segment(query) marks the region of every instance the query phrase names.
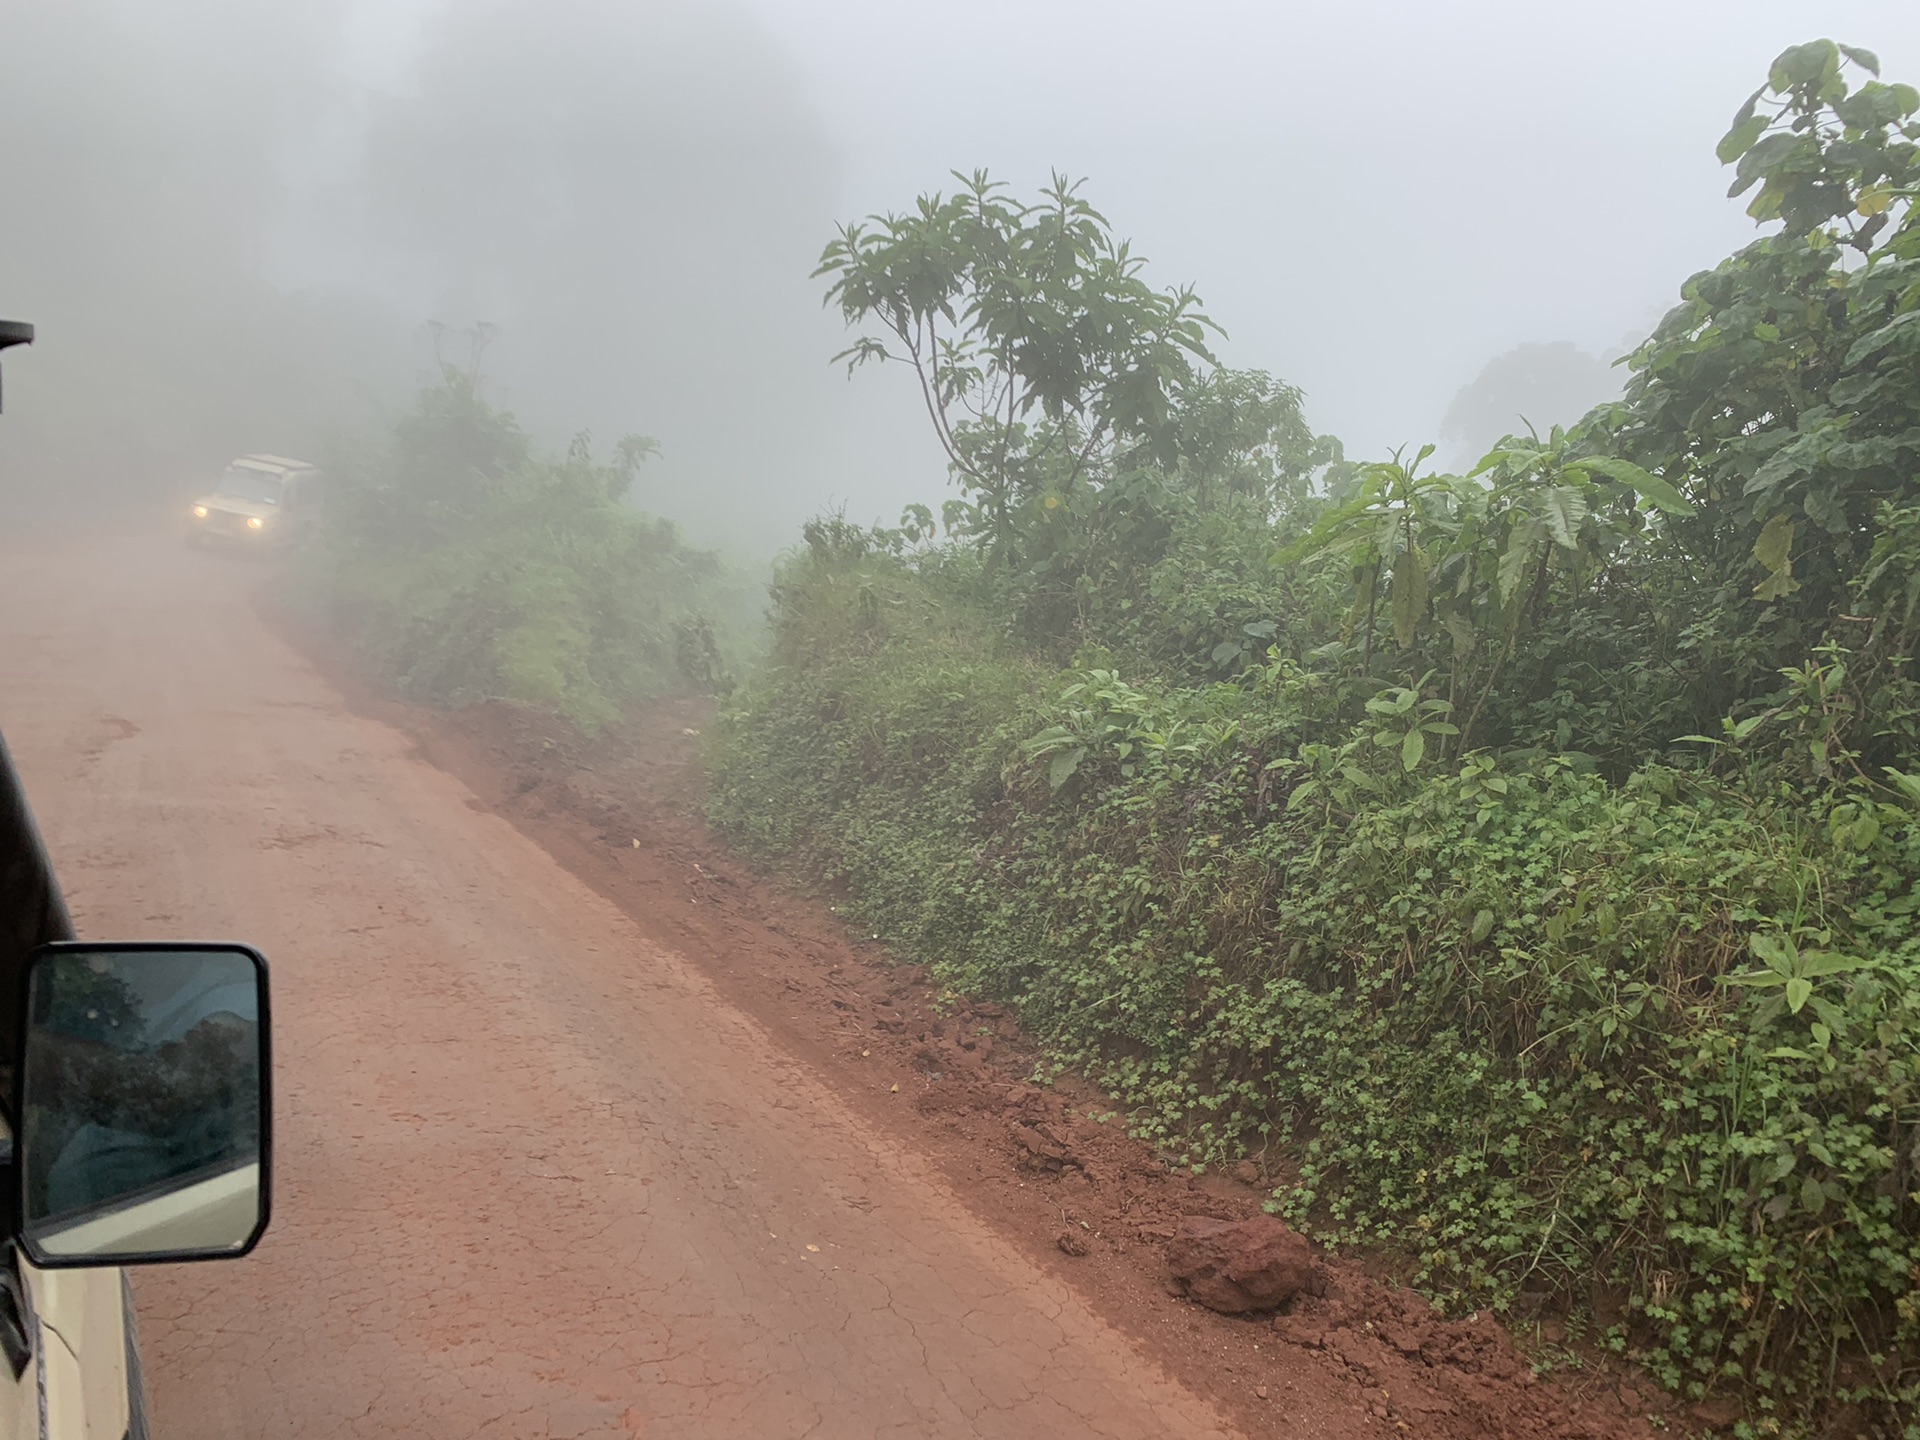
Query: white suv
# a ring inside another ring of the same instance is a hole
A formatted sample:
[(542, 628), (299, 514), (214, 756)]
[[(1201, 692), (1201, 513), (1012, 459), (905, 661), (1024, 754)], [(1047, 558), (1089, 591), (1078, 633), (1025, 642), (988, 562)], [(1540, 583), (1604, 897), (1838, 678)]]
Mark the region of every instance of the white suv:
[(227, 543), (260, 549), (287, 546), (309, 538), (317, 524), (323, 486), (321, 471), (307, 462), (266, 454), (249, 454), (233, 461), (210, 492), (199, 497), (190, 505), (187, 538), (190, 544)]

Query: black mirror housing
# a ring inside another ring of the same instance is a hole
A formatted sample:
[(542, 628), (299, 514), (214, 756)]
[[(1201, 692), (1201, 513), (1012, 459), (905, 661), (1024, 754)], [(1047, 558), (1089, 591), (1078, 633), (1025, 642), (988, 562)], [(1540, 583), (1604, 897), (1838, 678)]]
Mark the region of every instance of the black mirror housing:
[(15, 345), (32, 344), (35, 334), (34, 328), (30, 323), (16, 321), (0, 320), (0, 351)]
[(16, 1241), (32, 1264), (48, 1269), (236, 1258), (250, 1251), (267, 1228), (270, 1196), (271, 1110), (267, 966), (249, 946), (209, 943), (63, 942), (40, 947), (25, 966), (14, 1079), (13, 1215)]

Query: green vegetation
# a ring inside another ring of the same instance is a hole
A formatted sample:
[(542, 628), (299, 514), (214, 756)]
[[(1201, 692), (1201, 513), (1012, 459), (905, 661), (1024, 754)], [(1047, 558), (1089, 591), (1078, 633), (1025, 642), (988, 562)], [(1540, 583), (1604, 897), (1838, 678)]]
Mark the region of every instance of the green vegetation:
[(910, 213), (843, 230), (821, 268), (859, 339), (848, 359), (912, 365), (961, 492), (940, 518), (917, 506), (891, 531), (816, 520), (774, 587), (772, 658), (738, 695), (715, 740), (711, 813), (741, 845), (794, 873), (843, 885), (861, 919), (957, 989), (1014, 1003), (1060, 1064), (1084, 1067), (1132, 1106), (1136, 1128), (1195, 1166), (1256, 1154), (1284, 1178), (1273, 1205), (1328, 1243), (1386, 1246), (1445, 1304), (1501, 1304), (1544, 1290), (1683, 1394), (1745, 1385), (1759, 1430), (1811, 1426), (1841, 1410), (1880, 1436), (1920, 1433), (1920, 679), (1913, 650), (1920, 604), (1920, 93), (1880, 82), (1872, 55), (1821, 40), (1784, 53), (1719, 150), (1767, 235), (1700, 276), (1634, 357), (1625, 395), (1566, 430), (1506, 439), (1466, 477), (1423, 471), (1428, 453), (1357, 467), (1308, 429), (1289, 387), (1217, 366), (1192, 292), (1155, 293), (1103, 219), (1063, 182), (1025, 206), (979, 175)]
[(714, 616), (729, 614), (741, 603), (715, 555), (686, 548), (668, 522), (644, 516), (623, 501), (653, 442), (636, 436), (621, 440), (611, 463), (595, 463), (582, 435), (560, 460), (541, 459), (512, 417), (489, 407), (468, 376), (450, 369), (397, 425), (389, 443), (333, 460), (326, 541), (306, 566), (303, 588), (375, 673), (401, 694), (446, 706), (499, 697), (547, 708), (590, 732), (609, 722), (628, 700), (686, 686), (717, 688), (725, 680)]

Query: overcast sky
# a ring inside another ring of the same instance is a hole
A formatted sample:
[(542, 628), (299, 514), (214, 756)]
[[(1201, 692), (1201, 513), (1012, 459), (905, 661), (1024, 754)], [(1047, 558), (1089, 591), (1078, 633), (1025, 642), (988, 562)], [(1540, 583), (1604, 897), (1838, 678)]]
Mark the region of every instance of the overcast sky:
[[(1754, 235), (1711, 152), (1729, 118), (1784, 46), (1823, 35), (1879, 51), (1888, 77), (1920, 80), (1920, 5), (1910, 0), (1608, 0), (1604, 3), (1221, 0), (466, 0), (180, 0), (164, 14), (134, 0), (72, 0), (60, 7), (0, 12), (0, 81), (18, 70), (0, 174), (34, 213), (32, 245), (0, 246), (0, 311), (31, 305), (51, 342), (17, 367), (26, 387), (99, 370), (57, 352), (75, 296), (120, 264), (128, 304), (170, 291), (155, 254), (207, 255), (198, 235), (229, 229), (280, 292), (370, 296), (424, 374), (423, 320), (501, 325), (487, 362), (493, 393), (555, 445), (575, 429), (656, 434), (664, 450), (640, 496), (708, 537), (730, 531), (771, 549), (807, 514), (838, 500), (859, 520), (892, 519), (906, 500), (939, 498), (945, 474), (905, 376), (864, 371), (849, 382), (828, 364), (843, 339), (808, 273), (835, 220), (904, 207), (957, 169), (983, 167), (1029, 191), (1055, 167), (1074, 176), (1167, 285), (1193, 283), (1229, 336), (1222, 357), (1303, 386), (1310, 420), (1361, 458), (1437, 437), (1449, 400), (1492, 359), (1522, 343), (1567, 341), (1610, 359), (1647, 331), (1686, 279)], [(167, 248), (84, 223), (64, 185), (105, 215), (143, 184)], [(152, 40), (127, 38), (133, 16), (168, 45), (177, 82), (119, 106)], [(177, 120), (175, 150), (211, 179), (187, 197), (156, 148), (156, 119)], [(82, 237), (101, 252), (63, 293), (49, 278)], [(372, 320), (337, 325), (341, 354), (377, 349)], [(298, 74), (297, 102), (275, 106), (263, 78)], [(261, 313), (242, 296), (226, 312)]]
[[(1611, 359), (1652, 326), (1688, 274), (1712, 264), (1754, 235), (1712, 152), (1731, 115), (1783, 47), (1822, 34), (1877, 50), (1890, 77), (1920, 78), (1920, 7), (1907, 0), (1608, 0), (1558, 4), (1548, 0), (1180, 0), (942, 0), (748, 0), (787, 53), (840, 158), (839, 214), (901, 208), (956, 168), (984, 166), (1024, 187), (1056, 168), (1087, 178), (1089, 195), (1151, 260), (1158, 280), (1194, 283), (1229, 334), (1228, 361), (1270, 369), (1306, 389), (1311, 420), (1363, 456), (1435, 437), (1448, 400), (1491, 359), (1521, 342), (1566, 340)], [(875, 512), (940, 478), (937, 456), (916, 429), (849, 397), (844, 496)], [(388, 63), (407, 22), (364, 50)], [(853, 387), (885, 384), (864, 372)]]
[(1307, 389), (1312, 419), (1363, 453), (1433, 437), (1448, 398), (1489, 359), (1520, 342), (1566, 340), (1612, 355), (1651, 326), (1688, 274), (1714, 263), (1754, 234), (1712, 153), (1733, 112), (1784, 47), (1822, 34), (1877, 50), (1890, 77), (1920, 76), (1920, 5), (1907, 0), (1339, 0), (1335, 4), (1282, 0), (972, 0), (964, 6), (897, 0), (753, 0), (801, 64), (810, 96), (845, 158), (845, 209), (856, 212), (893, 206), (949, 168), (982, 165), (1027, 184), (1054, 166), (1090, 178), (1090, 193), (1171, 281), (1194, 282), (1231, 335), (1230, 360), (1273, 370)]

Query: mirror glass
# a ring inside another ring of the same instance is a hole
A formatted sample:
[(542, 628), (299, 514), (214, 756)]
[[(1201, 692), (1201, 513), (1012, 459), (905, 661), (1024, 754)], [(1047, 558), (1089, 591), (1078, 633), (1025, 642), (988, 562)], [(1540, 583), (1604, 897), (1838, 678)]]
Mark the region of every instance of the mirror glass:
[(256, 1241), (265, 1221), (266, 1056), (264, 967), (254, 953), (241, 947), (129, 947), (62, 945), (37, 952), (29, 970), (17, 1137), (23, 1245), (36, 1264), (121, 1264), (144, 1260), (202, 1258), (243, 1253)]

